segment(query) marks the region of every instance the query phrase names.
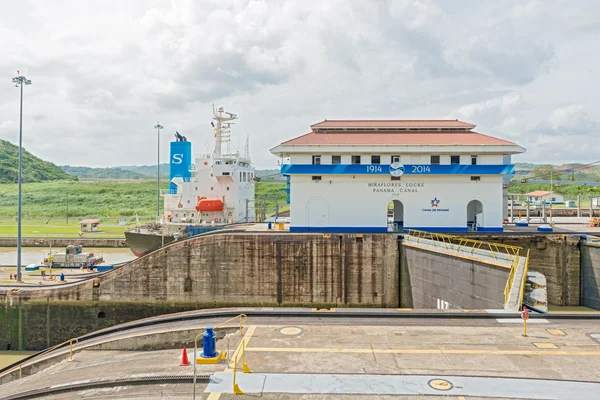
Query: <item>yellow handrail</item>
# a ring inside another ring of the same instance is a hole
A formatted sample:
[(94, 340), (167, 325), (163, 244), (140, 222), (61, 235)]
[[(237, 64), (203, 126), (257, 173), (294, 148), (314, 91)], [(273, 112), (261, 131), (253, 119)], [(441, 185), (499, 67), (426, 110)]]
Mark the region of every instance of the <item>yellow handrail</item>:
[(11, 368), (3, 372), (0, 376), (6, 375), (14, 371), (18, 368), (20, 372), (19, 378), (21, 378), (22, 372), (22, 368), (23, 364), (29, 363), (59, 348), (68, 343), (69, 345), (69, 361), (73, 361), (73, 341), (75, 341), (75, 345), (79, 344), (77, 338), (73, 338), (52, 347), (42, 352), (37, 354), (33, 357), (29, 359), (24, 360)]
[(239, 315), (232, 318), (226, 321), (215, 326), (214, 327), (213, 329), (216, 329), (238, 318), (240, 319), (240, 335), (242, 335), (243, 325), (244, 321), (245, 323), (247, 319), (247, 315), (245, 314), (239, 314)]
[[(240, 314), (236, 316), (213, 327), (213, 331), (232, 321), (239, 318), (240, 320), (240, 336), (242, 335), (243, 331), (243, 323), (245, 323), (247, 319), (248, 318), (246, 314)], [(204, 332), (197, 334), (194, 340), (195, 346), (196, 349), (197, 347), (197, 338), (204, 334)]]
[(513, 262), (513, 263), (510, 270), (509, 276), (506, 282), (504, 292), (504, 306), (506, 306), (510, 292), (510, 290), (512, 287), (516, 273), (517, 268), (518, 268), (519, 261), (518, 259)]
[(518, 258), (522, 249), (521, 247), (503, 244), (492, 243), (474, 239), (460, 237), (446, 234), (413, 230), (407, 230), (408, 235), (416, 237), (418, 243), (418, 239), (426, 239), (433, 240), (444, 243), (444, 245), (447, 249), (447, 244), (451, 244), (453, 243), (457, 245), (457, 250), (463, 247), (469, 247), (471, 253), (476, 249), (490, 250), (495, 258), (497, 258), (496, 254), (501, 253), (509, 255), (509, 256)]
[(529, 266), (529, 260), (530, 250), (528, 249), (526, 262), (523, 275), (520, 293), (519, 296), (519, 309), (522, 309), (523, 300), (525, 287), (526, 285), (528, 268)]

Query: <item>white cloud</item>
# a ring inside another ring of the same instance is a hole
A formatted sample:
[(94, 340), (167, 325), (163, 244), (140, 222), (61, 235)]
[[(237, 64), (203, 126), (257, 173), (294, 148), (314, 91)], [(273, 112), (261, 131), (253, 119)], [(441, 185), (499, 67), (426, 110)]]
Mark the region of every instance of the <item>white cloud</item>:
[[(559, 3), (510, 1), (473, 3), (468, 7), (456, 7), (457, 2), (414, 0), (367, 2), (335, 0), (256, 1), (238, 0), (145, 0), (85, 2), (64, 0), (49, 2), (8, 2), (0, 19), (0, 71), (5, 71), (6, 89), (0, 91), (0, 138), (16, 141), (18, 110), (18, 90), (10, 90), (10, 78), (19, 67), (35, 84), (25, 90), (24, 143), (34, 154), (60, 164), (85, 165), (153, 164), (156, 150), (152, 126), (159, 120), (166, 127), (162, 141), (163, 159), (167, 158), (170, 136), (177, 129), (194, 142), (195, 151), (202, 151), (212, 138), (210, 124), (212, 102), (222, 105), (241, 116), (233, 135), (250, 133), (252, 155), (259, 168), (276, 165), (268, 149), (279, 142), (306, 132), (310, 124), (324, 118), (461, 118), (478, 125), (477, 130), (518, 141), (530, 150), (521, 158), (541, 162), (548, 152), (584, 159), (590, 155), (555, 140), (563, 129), (593, 144), (595, 121), (600, 120), (600, 100), (595, 93), (597, 56), (588, 50), (599, 47), (600, 5), (590, 0), (568, 8)], [(65, 145), (90, 150), (81, 152), (64, 152)], [(534, 150), (532, 144), (545, 149), (546, 153)]]

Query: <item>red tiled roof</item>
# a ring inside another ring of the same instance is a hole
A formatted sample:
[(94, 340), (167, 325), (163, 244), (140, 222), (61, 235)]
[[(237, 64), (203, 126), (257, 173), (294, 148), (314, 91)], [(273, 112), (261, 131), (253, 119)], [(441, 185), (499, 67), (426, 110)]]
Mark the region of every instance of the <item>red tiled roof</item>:
[(324, 120), (324, 121), (311, 125), (311, 129), (336, 128), (374, 128), (378, 127), (385, 128), (441, 128), (474, 128), (476, 125), (457, 120)]
[(537, 197), (541, 196), (545, 196), (554, 193), (551, 191), (547, 191), (537, 190), (529, 193), (526, 193), (527, 196)]
[(346, 132), (340, 133), (312, 132), (296, 138), (283, 142), (282, 145), (515, 145), (515, 143), (475, 132), (441, 132), (437, 131), (409, 132)]
[(85, 219), (80, 221), (79, 220), (79, 224), (91, 224), (98, 223), (101, 221), (98, 219)]

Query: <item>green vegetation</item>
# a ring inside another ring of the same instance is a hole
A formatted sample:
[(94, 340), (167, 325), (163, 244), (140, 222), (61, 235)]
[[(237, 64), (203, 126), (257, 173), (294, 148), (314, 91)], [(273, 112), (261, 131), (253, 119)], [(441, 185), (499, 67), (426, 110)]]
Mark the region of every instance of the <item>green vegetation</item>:
[[(79, 231), (78, 220), (86, 218), (101, 218), (100, 233), (85, 233), (85, 237), (119, 237), (123, 235), (124, 227), (118, 225), (119, 219), (126, 218), (129, 225), (136, 223), (135, 216), (139, 217), (140, 222), (154, 220), (156, 213), (156, 185), (155, 181), (121, 182), (52, 181), (54, 182), (27, 183), (23, 185), (23, 235), (34, 237), (54, 236), (59, 237), (75, 237)], [(257, 215), (261, 215), (266, 200), (266, 216), (274, 215), (278, 201), (280, 212), (288, 210), (289, 206), (286, 202), (285, 184), (277, 182), (256, 182), (255, 187), (255, 207)], [(17, 184), (0, 184), (0, 236), (16, 236), (17, 192)], [(168, 188), (168, 182), (161, 182), (161, 188)], [(66, 222), (68, 206), (69, 223)]]
[[(552, 185), (552, 191), (568, 196), (575, 197), (579, 194), (584, 195), (600, 195), (600, 186), (567, 185)], [(550, 191), (550, 184), (532, 183), (522, 183), (513, 181), (509, 186), (508, 193), (521, 194), (519, 193), (525, 194), (537, 190), (541, 190)]]
[(515, 169), (516, 175), (513, 180), (519, 180), (525, 178), (545, 180), (560, 180), (571, 181), (569, 180), (580, 181), (595, 182), (600, 181), (600, 165), (586, 165), (577, 163), (569, 164), (565, 164), (558, 166), (548, 164), (544, 165), (540, 165), (525, 163), (515, 163)]
[[(150, 217), (156, 214), (156, 183), (151, 181), (129, 182), (79, 182), (57, 181), (53, 182), (32, 183), (23, 185), (23, 214), (24, 218), (49, 217), (65, 217), (68, 209), (69, 216), (79, 218), (131, 217), (137, 214), (141, 217)], [(17, 197), (17, 185), (11, 184), (0, 185), (0, 216), (14, 217), (16, 213)], [(168, 182), (161, 182), (161, 188), (167, 189)]]
[[(60, 180), (72, 180), (76, 182), (77, 178), (66, 173), (59, 167), (52, 163), (40, 159), (23, 149), (23, 182), (36, 182)], [(7, 141), (0, 139), (0, 183), (16, 183), (18, 178), (18, 147)]]
[(107, 168), (101, 168), (79, 167), (65, 165), (60, 167), (65, 172), (78, 178), (83, 180), (88, 179), (126, 179), (133, 180), (148, 179), (152, 177), (139, 173), (117, 167)]
[(257, 182), (255, 185), (255, 207), (257, 216), (260, 216), (259, 210), (265, 209), (266, 218), (275, 214), (278, 203), (280, 213), (289, 209), (289, 204), (287, 204), (287, 193), (281, 189), (285, 189), (286, 185), (285, 183), (275, 182)]

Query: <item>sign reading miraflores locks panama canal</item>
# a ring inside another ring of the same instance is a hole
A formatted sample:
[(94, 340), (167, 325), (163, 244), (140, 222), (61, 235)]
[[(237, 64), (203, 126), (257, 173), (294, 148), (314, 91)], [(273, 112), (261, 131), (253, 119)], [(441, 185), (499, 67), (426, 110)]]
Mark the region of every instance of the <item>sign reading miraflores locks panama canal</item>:
[(373, 193), (418, 193), (418, 189), (424, 187), (424, 183), (420, 182), (372, 182), (367, 184), (369, 188), (372, 188)]

